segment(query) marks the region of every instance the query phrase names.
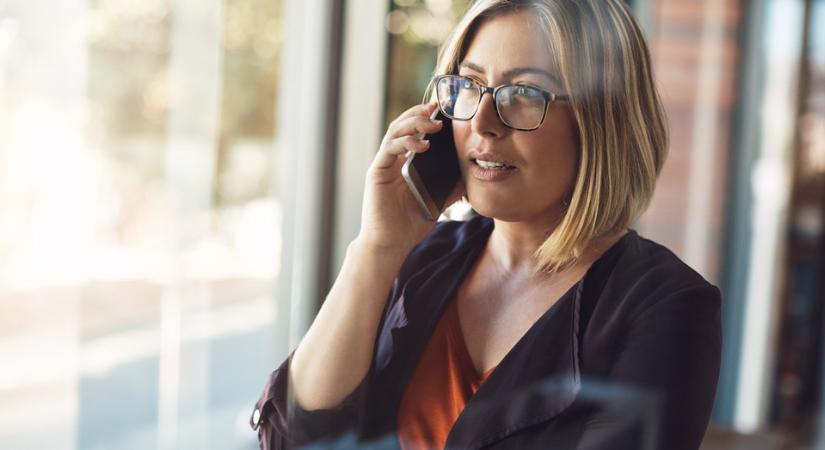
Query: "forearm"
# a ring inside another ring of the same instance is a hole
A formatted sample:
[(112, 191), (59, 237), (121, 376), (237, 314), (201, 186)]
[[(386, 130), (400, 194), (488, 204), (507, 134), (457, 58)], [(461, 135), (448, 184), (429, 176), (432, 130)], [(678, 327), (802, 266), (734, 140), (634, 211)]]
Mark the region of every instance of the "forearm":
[(315, 319), (294, 353), (289, 370), (290, 380), (296, 402), (304, 409), (311, 410), (332, 408), (340, 404), (360, 383), (366, 375), (370, 366), (378, 327), (385, 303), (393, 282), (408, 252), (401, 250), (378, 249), (356, 239), (349, 245), (341, 271)]

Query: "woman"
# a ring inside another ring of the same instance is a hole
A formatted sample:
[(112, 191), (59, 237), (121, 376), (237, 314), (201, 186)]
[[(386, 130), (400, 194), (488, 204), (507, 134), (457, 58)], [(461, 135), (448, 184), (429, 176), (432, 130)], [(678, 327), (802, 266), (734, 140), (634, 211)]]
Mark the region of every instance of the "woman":
[[(721, 343), (719, 291), (664, 248), (626, 229), (646, 208), (666, 154), (665, 122), (653, 83), (647, 46), (627, 7), (617, 0), (479, 0), (472, 6), (441, 50), (435, 84), (437, 102), (413, 107), (399, 116), (390, 126), (368, 173), (360, 234), (349, 246), (343, 267), (309, 331), (288, 359), (271, 376), (251, 418), (263, 448), (285, 448), (344, 436), (353, 447), (377, 439), (390, 447), (415, 448), (698, 448), (707, 425), (718, 376)], [(406, 153), (429, 150), (418, 134), (435, 132), (445, 125), (428, 119), (437, 106), (451, 119), (463, 180), (452, 199), (464, 196), (479, 215), (467, 221), (433, 223), (423, 219), (399, 172)]]

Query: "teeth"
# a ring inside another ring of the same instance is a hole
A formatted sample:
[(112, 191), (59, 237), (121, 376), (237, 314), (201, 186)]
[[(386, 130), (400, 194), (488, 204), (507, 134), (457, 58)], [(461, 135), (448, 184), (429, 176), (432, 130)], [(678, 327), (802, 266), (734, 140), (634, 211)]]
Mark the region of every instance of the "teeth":
[(480, 167), (488, 169), (497, 169), (506, 168), (511, 167), (507, 165), (502, 163), (485, 161), (481, 160), (476, 160), (476, 162)]

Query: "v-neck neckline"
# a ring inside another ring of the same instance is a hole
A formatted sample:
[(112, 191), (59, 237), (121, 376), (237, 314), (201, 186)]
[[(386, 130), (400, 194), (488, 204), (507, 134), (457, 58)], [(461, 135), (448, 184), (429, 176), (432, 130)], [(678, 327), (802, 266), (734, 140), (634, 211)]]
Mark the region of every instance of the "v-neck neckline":
[(455, 326), (452, 332), (458, 344), (458, 349), (462, 354), (462, 359), (468, 364), (471, 371), (479, 381), (479, 384), (490, 377), (502, 363), (506, 361), (509, 355), (519, 350), (521, 342), (526, 340), (533, 330), (562, 303), (567, 301), (567, 298), (574, 294), (583, 282), (592, 268), (614, 247), (622, 240), (624, 236), (618, 240), (592, 263), (582, 276), (551, 305), (544, 310), (516, 341), (497, 364), (480, 374), (476, 368), (471, 356), (464, 333), (461, 327), (458, 299), (458, 295), (464, 282), (480, 261), (483, 256), (485, 248), (492, 234), (494, 226), (492, 219), (486, 218), (491, 222), (487, 224), (490, 228), (487, 232), (478, 238), (480, 242), (476, 244), (468, 251), (467, 258), (469, 264), (464, 266), (460, 273), (456, 283), (450, 289), (446, 307), (442, 311), (442, 317), (438, 320), (443, 320), (443, 314), (454, 314), (454, 319)]
[(472, 382), (474, 388), (477, 388), (482, 382), (488, 378), (498, 365), (492, 367), (480, 374), (474, 364), (461, 327), (460, 317), (458, 307), (458, 300), (457, 296), (453, 296), (445, 312), (448, 316), (448, 328), (455, 344), (456, 357), (464, 367), (465, 371), (474, 375)]
[(541, 322), (545, 321), (547, 316), (554, 313), (555, 310), (561, 308), (559, 305), (568, 301), (568, 297), (571, 297), (582, 283), (587, 273), (564, 293), (551, 305), (540, 314), (537, 318), (516, 341), (497, 364), (487, 370), (480, 376), (471, 357), (460, 322), (460, 315), (458, 310), (457, 291), (449, 301), (453, 304), (447, 306), (447, 314), (452, 307), (456, 326), (455, 329), (456, 339), (459, 343), (460, 350), (463, 354), (473, 373), (482, 380), (486, 380), (504, 363), (506, 363), (508, 356), (519, 350), (525, 340), (529, 339), (530, 334), (538, 327)]
[[(483, 256), (484, 249), (492, 234), (494, 227), (493, 219), (486, 218), (490, 223), (484, 224), (490, 228), (476, 239), (480, 241), (472, 245), (467, 254), (468, 265), (463, 266), (457, 281), (449, 291), (448, 302), (442, 313), (449, 313), (450, 308), (454, 308), (456, 328), (456, 338), (460, 344), (460, 349), (469, 364), (473, 374), (483, 381), (493, 375), (502, 364), (507, 362), (509, 356), (519, 351), (524, 344), (540, 325), (556, 310), (562, 308), (561, 304), (576, 300), (577, 293), (583, 289), (584, 282), (595, 268), (611, 254), (621, 247), (633, 230), (629, 230), (625, 233), (592, 262), (577, 281), (573, 284), (551, 305), (541, 313), (519, 338), (496, 365), (486, 370), (483, 374), (479, 374), (472, 360), (460, 322), (460, 316), (458, 306), (458, 294), (465, 280)], [(578, 301), (573, 307), (574, 320), (578, 321)], [(578, 323), (573, 325), (578, 334)]]
[[(580, 311), (585, 283), (592, 274), (603, 270), (602, 266), (624, 250), (636, 234), (630, 229), (595, 261), (580, 280), (556, 302), (544, 312), (514, 345), (474, 393), (457, 419), (448, 437), (448, 445), (471, 446), (515, 431), (537, 420), (546, 420), (557, 415), (571, 404), (580, 386), (579, 350), (580, 314), (590, 315), (585, 310)], [(444, 230), (430, 238), (430, 245), (422, 247), (415, 253), (410, 267), (414, 267), (395, 288), (398, 301), (390, 306), (376, 352), (377, 386), (392, 393), (387, 399), (395, 408), (430, 336), (457, 293), (461, 283), (481, 254), (480, 250), (490, 237), (494, 224), (491, 218), (478, 216), (463, 222), (443, 224)], [(510, 394), (515, 395), (534, 383), (545, 380), (552, 379), (551, 391), (555, 392), (549, 402), (530, 406), (514, 414), (506, 406), (511, 401)], [(532, 351), (532, 347), (540, 341), (559, 344)], [(394, 416), (371, 417), (380, 422)], [(548, 326), (548, 321), (557, 319), (558, 325)], [(386, 422), (387, 431), (394, 426)]]
[[(635, 234), (634, 230), (629, 230), (595, 260), (576, 283), (572, 286), (531, 325), (499, 362), (469, 400), (451, 428), (446, 445), (460, 447), (480, 447), (501, 438), (537, 421), (547, 420), (558, 415), (572, 403), (578, 394), (581, 384), (579, 339), (582, 302), (585, 281), (594, 273), (602, 270), (602, 266), (625, 247)], [(537, 382), (542, 382), (546, 389), (557, 391), (548, 403), (534, 405), (514, 414), (507, 406), (512, 400), (501, 396), (506, 392), (523, 397), (526, 387)], [(537, 345), (539, 338), (545, 341), (551, 334), (564, 339), (551, 348), (551, 353), (544, 357), (534, 352), (528, 352), (526, 346)], [(559, 327), (548, 328), (547, 322), (559, 315)], [(483, 245), (493, 230), (489, 231), (477, 245)], [(459, 276), (464, 277), (470, 272), (465, 269)], [(479, 425), (486, 430), (478, 433)], [(512, 369), (517, 366), (521, 367), (516, 372)], [(458, 292), (454, 289), (453, 296)]]

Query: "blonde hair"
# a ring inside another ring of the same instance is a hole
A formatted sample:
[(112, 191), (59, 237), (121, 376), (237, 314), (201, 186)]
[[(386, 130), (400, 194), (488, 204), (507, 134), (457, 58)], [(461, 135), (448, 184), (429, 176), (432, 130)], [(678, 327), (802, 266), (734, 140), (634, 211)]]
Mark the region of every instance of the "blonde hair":
[[(667, 153), (667, 133), (664, 113), (652, 76), (650, 55), (642, 33), (627, 6), (620, 0), (478, 0), (470, 7), (439, 51), (436, 74), (456, 73), (476, 30), (482, 22), (492, 17), (520, 11), (533, 12), (547, 38), (549, 55), (558, 71), (565, 91), (569, 95), (580, 144), (579, 167), (567, 208), (559, 223), (535, 252), (536, 271), (558, 271), (576, 262), (593, 241), (626, 228), (646, 210)], [(434, 93), (431, 85), (427, 95), (434, 100)]]

